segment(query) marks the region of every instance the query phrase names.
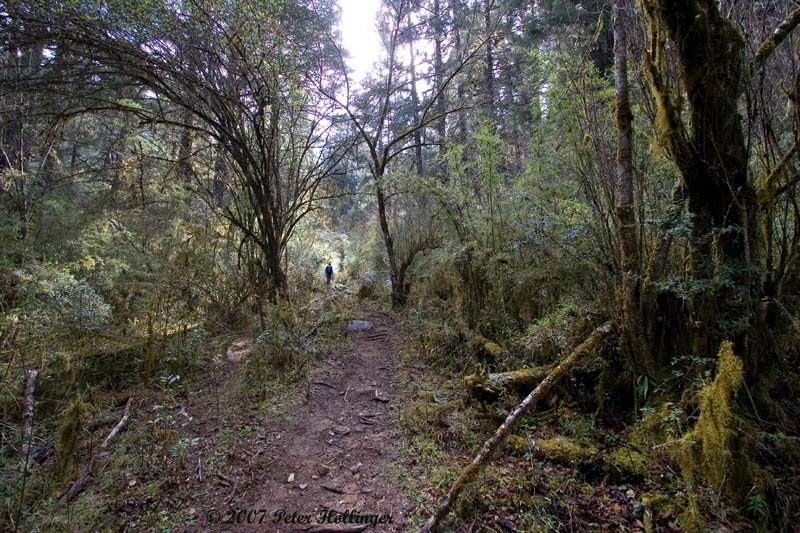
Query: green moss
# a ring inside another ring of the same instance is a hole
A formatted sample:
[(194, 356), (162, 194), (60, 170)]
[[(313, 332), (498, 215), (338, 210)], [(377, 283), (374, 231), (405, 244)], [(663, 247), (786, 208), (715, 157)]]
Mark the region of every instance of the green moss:
[(742, 361), (732, 353), (732, 343), (725, 341), (719, 349), (719, 371), (713, 382), (700, 391), (700, 413), (694, 429), (683, 437), (680, 461), (684, 476), (689, 483), (695, 475), (705, 479), (715, 490), (720, 488), (731, 465), (732, 459), (730, 444), (732, 434), (731, 427), (734, 419), (730, 407), (730, 399), (738, 390), (742, 383), (743, 371)]
[(644, 493), (641, 497), (642, 502), (656, 515), (662, 514), (674, 508), (675, 507), (675, 503), (673, 499), (661, 493)]
[(77, 456), (80, 444), (89, 416), (89, 407), (78, 394), (75, 399), (63, 414), (63, 420), (59, 429), (55, 446), (57, 459), (56, 474), (59, 479), (65, 479), (71, 475), (77, 464)]
[(503, 353), (503, 349), (497, 344), (491, 341), (484, 344), (484, 349), (492, 358), (496, 359), (500, 357)]
[(778, 438), (775, 442), (775, 455), (785, 464), (800, 464), (800, 441), (796, 438), (782, 437), (784, 438)]
[(598, 457), (598, 451), (596, 447), (592, 445), (582, 445), (563, 437), (556, 437), (556, 438), (536, 440), (532, 450), (534, 457), (560, 464), (569, 465), (576, 461), (583, 463), (591, 463)]
[(680, 514), (678, 520), (682, 530), (688, 533), (705, 533), (709, 530), (708, 526), (701, 513), (695, 497), (690, 492), (688, 495), (688, 504), (686, 510)]
[(652, 409), (648, 409), (642, 417), (636, 424), (631, 436), (633, 442), (649, 447), (670, 442), (676, 442), (683, 435), (683, 429), (687, 423), (686, 415), (679, 406), (671, 402), (665, 402), (659, 407)]
[(518, 456), (522, 456), (530, 450), (530, 447), (527, 439), (517, 435), (512, 435), (508, 437), (506, 444), (506, 448), (507, 452), (511, 455)]
[(634, 450), (627, 448), (620, 448), (607, 455), (604, 459), (605, 464), (604, 467), (605, 471), (612, 476), (627, 480), (632, 479), (643, 479), (648, 476), (647, 459), (644, 455)]

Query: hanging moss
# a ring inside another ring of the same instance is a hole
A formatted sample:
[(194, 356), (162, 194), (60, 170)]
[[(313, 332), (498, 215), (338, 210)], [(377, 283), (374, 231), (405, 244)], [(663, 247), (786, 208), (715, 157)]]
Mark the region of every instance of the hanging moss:
[(63, 420), (59, 428), (55, 446), (57, 461), (55, 469), (56, 477), (62, 480), (68, 478), (76, 470), (78, 450), (89, 418), (89, 407), (78, 394), (63, 414)]
[(719, 365), (717, 375), (713, 382), (700, 391), (700, 413), (694, 429), (683, 437), (683, 442), (680, 458), (680, 464), (687, 482), (698, 476), (706, 481), (716, 490), (720, 489), (732, 462), (731, 441), (731, 427), (734, 419), (730, 406), (731, 397), (736, 394), (742, 384), (743, 370), (742, 361), (733, 354), (732, 342), (724, 341), (719, 351)]

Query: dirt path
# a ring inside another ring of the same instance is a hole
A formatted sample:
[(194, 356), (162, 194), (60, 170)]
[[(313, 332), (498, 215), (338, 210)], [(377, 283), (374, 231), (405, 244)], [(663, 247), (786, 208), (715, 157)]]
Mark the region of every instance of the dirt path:
[(281, 420), (272, 421), (263, 452), (272, 459), (264, 465), (259, 482), (239, 499), (236, 508), (267, 511), (260, 525), (220, 525), (219, 530), (284, 532), (295, 531), (355, 531), (368, 520), (384, 520), (370, 531), (393, 532), (407, 530), (407, 509), (400, 490), (392, 480), (391, 466), (396, 457), (395, 407), (399, 404), (401, 392), (395, 374), (400, 351), (392, 347), (397, 331), (388, 315), (368, 311), (364, 318), (372, 324), (372, 329), (352, 334), (353, 344), (351, 351), (332, 355), (312, 376), (307, 401)]

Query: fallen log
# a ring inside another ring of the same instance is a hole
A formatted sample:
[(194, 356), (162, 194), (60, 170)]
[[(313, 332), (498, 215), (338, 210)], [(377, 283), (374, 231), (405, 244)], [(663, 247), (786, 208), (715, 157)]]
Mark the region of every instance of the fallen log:
[(34, 395), (38, 373), (36, 370), (30, 370), (27, 374), (24, 389), (22, 415), (22, 425), (21, 429), (22, 439), (22, 445), (20, 449), (20, 454), (23, 461), (27, 461), (31, 444), (34, 413)]
[(539, 401), (561, 376), (577, 361), (589, 354), (597, 343), (607, 336), (611, 331), (611, 323), (607, 322), (594, 330), (591, 335), (545, 377), (539, 384), (508, 416), (505, 421), (497, 430), (490, 439), (486, 441), (480, 451), (469, 465), (465, 467), (446, 495), (440, 502), (434, 513), (416, 533), (429, 533), (435, 531), (442, 519), (447, 515), (462, 491), (468, 484), (472, 483), (489, 462), (492, 456), (511, 432), (518, 419)]
[(531, 367), (509, 372), (485, 374), (480, 372), (468, 376), (464, 378), (466, 390), (470, 398), (483, 403), (494, 403), (498, 401), (502, 393), (510, 390), (521, 395), (526, 395), (538, 385), (549, 373), (552, 369), (552, 365)]
[(77, 477), (68, 490), (60, 496), (53, 506), (53, 511), (57, 511), (63, 504), (68, 502), (75, 498), (82, 490), (84, 490), (91, 480), (99, 477), (110, 460), (109, 454), (105, 451), (109, 443), (113, 439), (126, 423), (130, 414), (130, 410), (133, 398), (131, 396), (127, 401), (123, 415), (120, 420), (92, 455), (88, 463), (79, 473)]

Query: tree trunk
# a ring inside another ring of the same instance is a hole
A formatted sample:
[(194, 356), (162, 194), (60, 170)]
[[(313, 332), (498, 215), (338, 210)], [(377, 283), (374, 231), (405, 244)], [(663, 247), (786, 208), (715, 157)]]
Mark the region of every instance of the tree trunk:
[[(441, 11), (440, 0), (434, 0), (433, 24), (434, 32), (434, 92), (438, 92), (442, 86), (443, 80), (443, 72), (442, 43), (444, 39), (444, 28)], [(446, 134), (446, 115), (436, 122), (436, 130), (438, 134), (439, 150), (440, 159), (444, 154), (444, 142)], [(438, 115), (443, 115), (446, 107), (444, 94), (438, 100), (436, 106), (436, 111)]]
[(376, 195), (378, 206), (380, 225), (385, 246), (386, 246), (387, 254), (390, 270), (390, 277), (392, 296), (392, 304), (395, 308), (404, 306), (406, 302), (403, 292), (402, 282), (398, 268), (397, 259), (394, 247), (394, 243), (388, 223), (388, 218), (386, 210), (386, 198), (381, 184), (382, 174), (376, 174)]
[(623, 0), (614, 0), (614, 19), (613, 24), (614, 46), (616, 122), (618, 134), (617, 159), (617, 196), (615, 210), (617, 233), (620, 248), (622, 271), (622, 298), (624, 350), (634, 372), (638, 374), (645, 373), (650, 366), (650, 351), (644, 339), (641, 300), (641, 266), (637, 241), (637, 225), (634, 201), (633, 142), (632, 113), (629, 96), (627, 61), (627, 46), (623, 20), (627, 2)]
[[(411, 91), (413, 110), (414, 122), (419, 124), (419, 110), (420, 112), (419, 98), (417, 90), (417, 80), (415, 62), (414, 40), (412, 36), (409, 42), (410, 61)], [(415, 163), (418, 177), (423, 175), (423, 155), (422, 150), (423, 128), (419, 128), (414, 131), (415, 153)], [(408, 19), (409, 27), (412, 27), (410, 13)]]
[(267, 249), (263, 249), (269, 275), (270, 285), (270, 294), (269, 298), (272, 303), (276, 303), (279, 299), (288, 297), (288, 288), (286, 275), (281, 265), (282, 255), (281, 246), (276, 243), (270, 245)]
[[(743, 354), (749, 377), (757, 376), (768, 357), (758, 358), (749, 347), (748, 336), (759, 335), (761, 318), (756, 306), (762, 281), (752, 274), (752, 266), (760, 265), (760, 242), (758, 231), (756, 194), (748, 181), (747, 154), (738, 106), (745, 82), (744, 41), (733, 22), (720, 15), (716, 0), (639, 0), (648, 21), (650, 46), (643, 65), (653, 95), (658, 105), (657, 131), (660, 143), (674, 161), (687, 196), (688, 210), (692, 218), (692, 282), (697, 288), (686, 320), (693, 335), (693, 349), (696, 354), (714, 353), (723, 338), (730, 337), (736, 340), (736, 352)], [(674, 50), (688, 104), (688, 119), (685, 124), (679, 102), (683, 98), (681, 87), (669, 82), (668, 56)]]
[(20, 449), (20, 454), (23, 461), (27, 462), (31, 444), (34, 418), (34, 395), (38, 373), (36, 370), (29, 370), (26, 379), (24, 387), (22, 417), (22, 426), (21, 431), (22, 441), (22, 445)]
[(496, 118), (495, 98), (494, 77), (494, 60), (493, 55), (494, 51), (490, 35), (491, 29), (491, 9), (493, 4), (493, 0), (485, 0), (484, 7), (484, 17), (485, 31), (487, 32), (486, 51), (485, 79), (490, 117)]

